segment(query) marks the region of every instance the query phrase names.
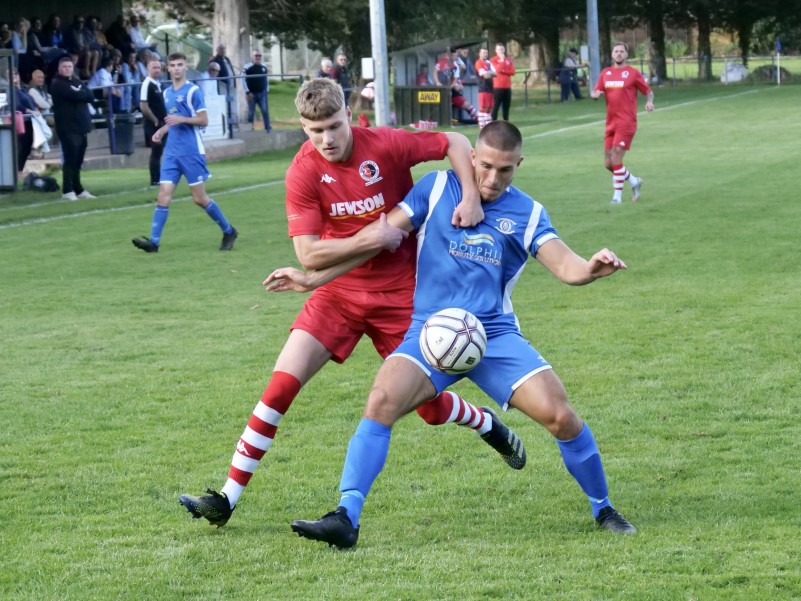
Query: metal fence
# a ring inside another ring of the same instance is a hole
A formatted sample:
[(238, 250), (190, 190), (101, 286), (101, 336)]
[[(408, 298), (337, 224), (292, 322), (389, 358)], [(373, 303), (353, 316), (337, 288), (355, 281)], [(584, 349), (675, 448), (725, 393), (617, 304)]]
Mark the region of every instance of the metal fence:
[[(672, 87), (687, 84), (708, 83), (722, 85), (776, 85), (801, 83), (801, 56), (749, 56), (748, 67), (743, 66), (741, 58), (725, 57), (708, 57), (707, 62), (712, 77), (707, 80), (699, 78), (699, 59), (695, 57), (678, 57), (666, 59), (667, 80), (659, 82), (651, 72), (650, 64), (644, 59), (640, 58), (630, 59), (629, 63), (646, 75), (652, 85), (668, 85)], [(560, 87), (558, 82), (560, 72), (567, 70), (560, 68), (518, 70), (514, 80), (515, 87), (522, 87), (524, 92), (524, 103), (527, 108), (530, 100), (529, 91), (544, 89), (548, 103), (558, 100)]]

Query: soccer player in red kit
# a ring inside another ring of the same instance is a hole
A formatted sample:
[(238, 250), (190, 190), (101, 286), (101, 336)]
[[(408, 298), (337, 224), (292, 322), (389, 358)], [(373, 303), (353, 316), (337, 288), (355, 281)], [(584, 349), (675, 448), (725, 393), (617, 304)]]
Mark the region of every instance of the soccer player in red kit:
[(479, 101), (478, 124), (480, 129), (493, 120), (491, 114), (494, 102), (494, 97), (493, 80), (497, 75), (494, 67), (489, 59), (488, 49), (482, 47), (479, 51), (479, 57), (476, 61), (474, 66), (478, 76), (478, 95)]
[[(414, 185), (410, 169), (418, 163), (448, 157), (464, 188), (463, 196), (453, 215), (454, 226), (473, 226), (483, 218), (479, 193), (474, 180), (470, 143), (462, 134), (429, 132), (419, 133), (387, 128), (350, 128), (351, 110), (345, 105), (342, 88), (333, 80), (320, 78), (304, 83), (294, 100), (309, 139), (297, 153), (286, 175), (286, 202), (289, 232), (299, 261), (306, 270), (319, 270), (384, 249), (368, 262), (313, 292), (290, 328), (290, 334), (276, 362), (273, 375), (236, 446), (227, 479), (220, 493), (208, 488), (205, 496), (181, 495), (179, 500), (195, 518), (205, 518), (218, 528), (227, 522), (240, 496), (274, 438), (279, 423), (301, 389), (329, 360), (344, 363), (364, 334), (370, 337), (378, 353), (385, 358), (400, 344), (411, 322), (416, 264), (416, 245), (406, 232), (387, 223), (386, 216)], [(523, 468), (526, 453), (519, 438), (507, 428), (490, 409), (475, 407), (447, 390), (417, 410), (427, 423), (437, 425), (453, 422), (474, 429), (514, 470)], [(369, 236), (355, 236), (367, 223), (380, 222)]]
[(638, 92), (646, 96), (645, 110), (650, 112), (654, 110), (654, 93), (639, 70), (627, 65), (628, 51), (626, 44), (619, 42), (613, 46), (612, 53), (613, 66), (602, 69), (601, 73), (591, 97), (597, 100), (601, 95), (605, 95), (607, 108), (605, 136), (605, 166), (613, 175), (613, 184), (614, 194), (611, 204), (621, 204), (624, 181), (628, 180), (632, 187), (632, 201), (636, 202), (639, 198), (643, 180), (630, 173), (623, 164), (624, 153), (630, 149), (637, 126), (637, 96)]

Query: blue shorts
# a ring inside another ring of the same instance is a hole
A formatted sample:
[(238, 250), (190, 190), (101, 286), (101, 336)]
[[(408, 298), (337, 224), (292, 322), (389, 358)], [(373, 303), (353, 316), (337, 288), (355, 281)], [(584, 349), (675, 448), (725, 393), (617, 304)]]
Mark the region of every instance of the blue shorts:
[(182, 175), (186, 178), (187, 182), (190, 187), (204, 182), (212, 176), (207, 169), (204, 155), (196, 154), (198, 155), (174, 156), (164, 156), (162, 159), (159, 183), (170, 183), (174, 185), (178, 184)]
[(449, 375), (432, 368), (424, 359), (418, 343), (423, 324), (415, 321), (399, 347), (390, 356), (401, 356), (414, 362), (422, 369), (434, 386), (437, 394), (463, 378), (468, 378), (497, 403), (505, 412), (508, 408), (508, 403), (515, 390), (527, 380), (541, 371), (553, 368), (539, 353), (517, 330), (508, 330), (488, 337), (487, 348), (482, 360), (477, 366), (465, 374), (457, 375)]

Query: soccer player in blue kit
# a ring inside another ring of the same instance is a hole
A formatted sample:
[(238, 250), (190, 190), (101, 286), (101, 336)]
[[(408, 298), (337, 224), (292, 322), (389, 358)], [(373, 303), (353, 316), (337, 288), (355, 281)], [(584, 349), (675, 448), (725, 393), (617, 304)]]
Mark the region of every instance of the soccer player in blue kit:
[[(569, 404), (564, 386), (537, 350), (523, 337), (511, 303), (511, 291), (521, 275), (530, 254), (567, 285), (583, 285), (627, 267), (612, 251), (603, 248), (586, 261), (560, 240), (543, 206), (510, 184), (522, 158), (522, 136), (517, 128), (506, 121), (495, 121), (480, 131), (473, 157), (475, 175), (483, 203), (484, 220), (473, 228), (453, 228), (450, 217), (461, 196), (460, 183), (451, 171), (426, 174), (387, 218), (388, 223), (407, 231), (417, 230), (418, 266), (412, 323), (401, 345), (387, 359), (378, 372), (361, 421), (349, 445), (340, 485), (342, 495), (337, 509), (314, 521), (292, 521), (292, 529), (300, 535), (344, 549), (355, 545), (359, 535), (359, 521), (366, 496), (385, 463), (393, 424), (401, 417), (463, 377), (469, 378), (505, 410), (513, 406), (544, 426), (555, 438), (567, 469), (588, 496), (594, 518), (600, 527), (619, 533), (636, 533), (636, 528), (611, 506), (604, 470), (593, 433)], [(487, 350), (481, 362), (465, 375), (448, 375), (429, 367), (419, 348), (419, 336), (424, 323), (432, 313), (448, 307), (460, 307), (473, 313), (482, 321), (488, 337)], [(368, 255), (361, 256), (320, 271), (305, 272), (292, 268), (276, 269), (264, 282), (268, 291), (310, 290), (350, 269)]]
[(185, 79), (188, 67), (186, 56), (180, 52), (168, 56), (168, 69), (173, 83), (163, 92), (167, 114), (164, 125), (152, 137), (153, 143), (160, 143), (169, 130), (160, 171), (160, 186), (152, 221), (150, 237), (134, 238), (131, 242), (138, 248), (149, 253), (158, 252), (163, 229), (168, 218), (169, 206), (176, 187), (183, 175), (187, 179), (194, 203), (204, 209), (211, 219), (217, 223), (223, 233), (220, 250), (231, 250), (238, 235), (237, 230), (230, 224), (217, 204), (206, 194), (204, 182), (211, 176), (207, 168), (201, 130), (209, 123), (204, 99), (199, 87)]

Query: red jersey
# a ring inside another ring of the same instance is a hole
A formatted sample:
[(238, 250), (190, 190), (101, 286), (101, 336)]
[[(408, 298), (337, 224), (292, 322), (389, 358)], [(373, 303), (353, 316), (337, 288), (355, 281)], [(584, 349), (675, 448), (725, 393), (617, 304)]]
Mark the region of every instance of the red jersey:
[(495, 54), (490, 60), (495, 69), (497, 75), (494, 79), (493, 85), (495, 89), (509, 89), (512, 87), (511, 78), (516, 72), (512, 60), (507, 56), (502, 58)]
[(480, 92), (493, 92), (493, 78), (484, 78), (483, 75), (486, 72), (494, 72), (494, 68), (490, 60), (484, 60), (480, 58), (475, 62), (474, 67), (478, 75), (478, 88)]
[(640, 71), (630, 66), (622, 67), (609, 67), (602, 69), (600, 76), (594, 90), (604, 92), (607, 108), (607, 125), (614, 124), (620, 126), (628, 125), (636, 127), (637, 119), (637, 91), (645, 95), (652, 91)]
[[(444, 159), (450, 143), (445, 135), (437, 132), (412, 133), (403, 129), (381, 128), (352, 128), (353, 152), (346, 162), (331, 162), (322, 157), (309, 140), (305, 142), (295, 157), (286, 174), (286, 204), (289, 236), (319, 235), (321, 239), (346, 238), (354, 235), (367, 224), (378, 220), (381, 213), (389, 213), (405, 196), (413, 186), (411, 167), (421, 162)], [(393, 290), (415, 286), (416, 241), (409, 236), (395, 252), (383, 251), (371, 260), (334, 280), (330, 285), (351, 290)]]

